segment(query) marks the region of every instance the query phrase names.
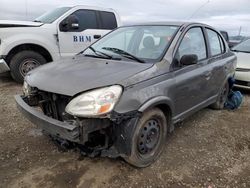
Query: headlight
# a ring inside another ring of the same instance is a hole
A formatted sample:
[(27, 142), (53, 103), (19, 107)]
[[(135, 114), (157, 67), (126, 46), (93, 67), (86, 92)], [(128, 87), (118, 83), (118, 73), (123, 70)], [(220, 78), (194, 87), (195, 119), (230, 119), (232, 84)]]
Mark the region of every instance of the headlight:
[(25, 96), (26, 96), (30, 95), (31, 91), (31, 88), (26, 81), (24, 81), (23, 88), (23, 92)]
[(66, 107), (66, 112), (74, 116), (83, 117), (87, 117), (103, 115), (108, 113), (112, 111), (115, 105), (119, 99), (121, 95), (122, 91), (122, 87), (118, 85), (114, 85), (109, 87), (98, 89), (93, 90), (89, 92), (84, 93), (73, 99), (72, 99)]

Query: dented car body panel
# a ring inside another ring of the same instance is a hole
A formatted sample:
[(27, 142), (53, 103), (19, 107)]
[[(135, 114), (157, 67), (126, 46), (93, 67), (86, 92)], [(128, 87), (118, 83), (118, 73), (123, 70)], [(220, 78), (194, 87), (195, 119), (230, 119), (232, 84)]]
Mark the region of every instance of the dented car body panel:
[[(16, 96), (16, 101), (19, 107), (25, 116), (35, 124), (39, 115), (30, 110), (31, 106), (39, 106), (43, 109), (44, 116), (50, 116), (48, 124), (43, 117), (43, 122), (47, 127), (52, 126), (44, 130), (53, 136), (84, 145), (92, 151), (97, 151), (104, 156), (115, 157), (128, 155), (131, 151), (131, 138), (141, 114), (151, 108), (158, 107), (166, 114), (169, 125), (168, 130), (170, 133), (174, 128), (174, 124), (184, 119), (195, 112), (216, 102), (221, 89), (225, 84), (229, 78), (234, 76), (236, 61), (236, 57), (229, 49), (221, 34), (212, 28), (206, 25), (193, 23), (169, 23), (146, 24), (147, 26), (164, 25), (173, 25), (179, 27), (171, 39), (161, 60), (154, 63), (141, 63), (130, 60), (120, 60), (101, 58), (87, 57), (80, 55), (63, 63), (55, 63), (42, 66), (30, 72), (25, 79), (28, 85), (36, 91), (28, 96)], [(65, 111), (65, 107), (71, 100), (85, 92), (112, 85), (117, 85), (122, 86), (123, 90), (121, 96), (111, 112), (103, 116), (93, 118), (72, 116)], [(204, 35), (206, 50), (206, 58), (200, 60), (196, 63), (186, 66), (177, 66), (175, 60), (177, 51), (181, 43), (185, 38), (185, 35), (191, 28), (200, 28)], [(221, 39), (224, 46), (224, 51), (217, 55), (213, 56), (206, 29), (210, 29), (217, 33)], [(58, 122), (51, 122), (51, 119), (56, 119), (64, 125), (68, 124), (72, 129), (76, 130), (77, 140), (71, 139), (72, 135), (72, 130), (67, 131), (69, 135), (64, 135), (64, 132), (49, 131), (55, 126), (49, 124), (58, 124)], [(100, 140), (101, 144), (99, 143), (94, 146), (90, 144), (93, 140)]]

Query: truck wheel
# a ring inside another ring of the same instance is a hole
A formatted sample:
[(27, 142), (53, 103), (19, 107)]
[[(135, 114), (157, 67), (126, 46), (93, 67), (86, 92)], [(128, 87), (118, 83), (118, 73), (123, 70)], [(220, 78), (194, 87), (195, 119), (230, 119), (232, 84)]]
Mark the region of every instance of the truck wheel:
[(219, 110), (223, 109), (229, 93), (229, 84), (227, 81), (226, 83), (221, 90), (216, 102), (213, 104), (211, 106), (212, 109)]
[(46, 59), (40, 54), (36, 52), (32, 51), (21, 51), (14, 55), (10, 62), (10, 69), (12, 78), (17, 82), (22, 83), (25, 76), (29, 71), (43, 64), (47, 63)]
[(167, 123), (166, 118), (164, 114), (160, 109), (156, 108), (155, 108), (145, 112), (139, 120), (133, 133), (131, 138), (132, 140), (131, 152), (130, 156), (125, 157), (125, 160), (129, 163), (137, 167), (144, 167), (148, 166), (154, 162), (160, 155), (162, 153), (167, 134)]

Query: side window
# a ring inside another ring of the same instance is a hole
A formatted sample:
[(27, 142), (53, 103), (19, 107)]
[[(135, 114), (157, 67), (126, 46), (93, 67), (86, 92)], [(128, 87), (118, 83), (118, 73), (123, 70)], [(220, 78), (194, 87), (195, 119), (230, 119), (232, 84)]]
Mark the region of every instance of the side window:
[(189, 30), (187, 32), (184, 36), (177, 51), (176, 58), (179, 62), (183, 55), (187, 55), (194, 54), (198, 56), (198, 60), (201, 60), (207, 58), (207, 54), (205, 41), (203, 33), (201, 28), (199, 27), (194, 27), (196, 28), (192, 28)]
[(78, 29), (71, 29), (71, 28), (67, 31), (76, 32), (80, 32), (87, 29), (98, 29), (97, 19), (96, 12), (93, 10), (77, 10), (77, 11), (71, 14), (70, 16), (74, 15), (75, 20), (76, 18), (79, 24), (79, 25)]
[(101, 23), (102, 23), (101, 25), (101, 29), (113, 30), (114, 29), (117, 27), (116, 17), (115, 17), (114, 13), (108, 12), (100, 11), (100, 15)]
[(222, 41), (219, 35), (214, 31), (210, 29), (206, 29), (207, 31), (209, 44), (210, 44), (211, 51), (211, 55), (214, 56), (221, 54), (223, 52), (222, 45), (223, 44), (223, 48), (224, 47), (224, 43), (223, 43), (221, 43)]
[(225, 51), (225, 44), (221, 37), (219, 36), (220, 43), (221, 47), (221, 52), (224, 53)]

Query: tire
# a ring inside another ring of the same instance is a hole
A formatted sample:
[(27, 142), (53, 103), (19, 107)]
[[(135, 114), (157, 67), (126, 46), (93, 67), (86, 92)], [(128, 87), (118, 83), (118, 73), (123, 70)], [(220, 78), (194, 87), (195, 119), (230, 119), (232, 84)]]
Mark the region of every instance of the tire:
[(219, 95), (216, 102), (215, 103), (211, 105), (211, 108), (216, 110), (220, 110), (224, 108), (224, 105), (227, 99), (229, 92), (229, 84), (230, 83), (226, 82), (220, 91)]
[(14, 80), (19, 83), (22, 83), (27, 72), (37, 67), (46, 63), (47, 63), (46, 59), (40, 54), (36, 52), (32, 51), (24, 50), (26, 51), (21, 51), (14, 55), (10, 62), (10, 67), (11, 75)]
[(152, 164), (159, 157), (163, 150), (167, 135), (167, 122), (166, 117), (163, 112), (159, 109), (158, 108), (154, 108), (145, 112), (139, 120), (133, 133), (131, 138), (132, 140), (131, 152), (130, 156), (125, 157), (124, 159), (129, 163), (134, 166), (139, 167), (146, 167)]

